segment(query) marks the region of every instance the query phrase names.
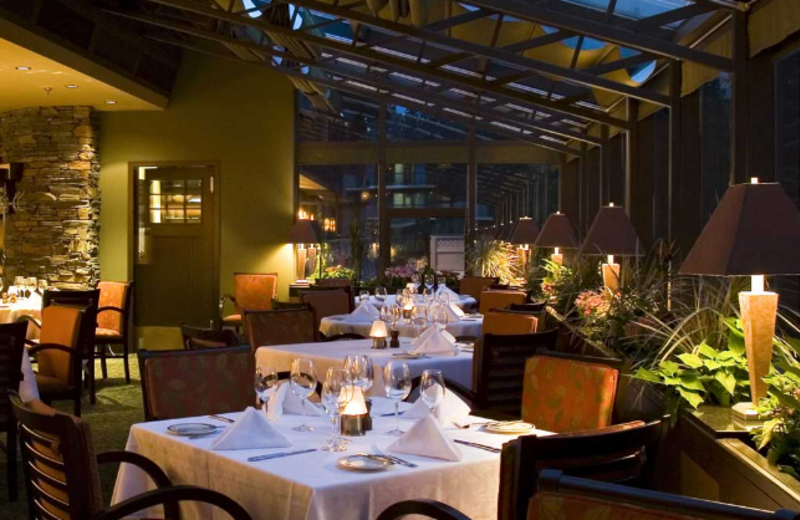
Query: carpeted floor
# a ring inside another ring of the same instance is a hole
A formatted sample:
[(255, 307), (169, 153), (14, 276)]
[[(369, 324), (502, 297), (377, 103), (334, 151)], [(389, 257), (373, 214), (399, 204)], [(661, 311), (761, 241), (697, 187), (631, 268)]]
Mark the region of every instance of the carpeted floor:
[[(82, 406), (82, 416), (91, 426), (96, 452), (124, 449), (131, 424), (144, 421), (142, 396), (136, 354), (130, 356), (131, 384), (126, 384), (124, 378), (123, 363), (120, 359), (108, 361), (109, 378), (104, 380), (99, 378), (100, 370), (98, 362), (97, 369), (98, 381), (97, 403), (93, 406), (89, 404), (88, 396), (84, 395)], [(21, 493), (20, 499), (14, 503), (7, 501), (6, 458), (0, 451), (0, 520), (22, 520), (27, 518), (27, 511), (21, 463), (17, 474)], [(105, 504), (110, 502), (118, 466), (114, 464), (100, 467)], [(72, 402), (54, 402), (55, 407), (65, 412), (72, 413)]]

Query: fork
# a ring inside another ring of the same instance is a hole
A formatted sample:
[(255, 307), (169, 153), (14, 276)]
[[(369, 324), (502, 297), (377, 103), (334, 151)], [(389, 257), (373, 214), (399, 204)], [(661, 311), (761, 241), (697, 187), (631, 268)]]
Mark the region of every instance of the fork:
[(394, 461), (395, 463), (403, 465), (410, 468), (414, 468), (418, 467), (418, 465), (399, 458), (394, 456), (385, 454), (375, 443), (370, 446), (377, 456)]

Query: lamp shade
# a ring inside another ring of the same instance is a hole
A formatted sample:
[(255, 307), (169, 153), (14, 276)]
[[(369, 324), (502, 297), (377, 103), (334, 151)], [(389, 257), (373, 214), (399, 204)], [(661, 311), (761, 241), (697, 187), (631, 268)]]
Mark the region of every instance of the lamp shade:
[(314, 244), (320, 242), (320, 234), (314, 220), (298, 219), (294, 224), (289, 235), (289, 243), (296, 244)]
[(567, 216), (562, 213), (554, 213), (549, 217), (538, 236), (535, 243), (537, 247), (577, 248), (579, 244), (576, 234)]
[(385, 338), (389, 335), (387, 330), (386, 323), (379, 320), (373, 322), (370, 333), (370, 337), (375, 338)]
[(633, 226), (623, 208), (618, 206), (603, 206), (598, 212), (580, 249), (580, 255), (643, 256), (643, 249)]
[(681, 266), (680, 273), (685, 274), (714, 275), (723, 276), (800, 274), (800, 213), (779, 184), (775, 183), (759, 184), (742, 184), (729, 187), (724, 196)]
[(514, 244), (534, 244), (539, 234), (539, 229), (535, 222), (529, 217), (521, 217), (514, 228), (513, 234), (511, 235), (510, 242)]

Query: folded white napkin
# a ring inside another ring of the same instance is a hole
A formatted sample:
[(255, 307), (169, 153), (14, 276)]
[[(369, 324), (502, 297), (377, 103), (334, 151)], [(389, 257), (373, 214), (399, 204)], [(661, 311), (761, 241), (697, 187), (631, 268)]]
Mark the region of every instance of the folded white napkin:
[[(447, 424), (454, 421), (458, 421), (470, 415), (471, 411), (469, 405), (465, 402), (456, 394), (450, 391), (446, 391), (443, 399), (438, 406), (434, 409), (433, 414), (438, 420), (440, 424)], [(430, 410), (424, 401), (420, 396), (407, 411), (405, 411), (403, 417), (409, 419), (421, 418), (427, 415), (431, 415)]]
[(443, 293), (448, 295), (451, 302), (457, 301), (461, 299), (460, 295), (443, 284), (440, 284), (437, 289), (436, 297), (440, 297)]
[(416, 347), (413, 352), (418, 354), (439, 355), (457, 355), (458, 350), (455, 344), (455, 339), (448, 331), (440, 331), (434, 327), (429, 327), (418, 339), (416, 343)]
[(428, 457), (451, 461), (460, 461), (462, 457), (461, 451), (444, 433), (438, 423), (430, 415), (426, 415), (411, 426), (409, 430), (387, 447), (387, 451)]
[(465, 313), (456, 305), (451, 300), (445, 307), (448, 317), (448, 323), (458, 322), (464, 317)]
[[(303, 415), (303, 408), (301, 399), (291, 390), (291, 385), (288, 381), (281, 383), (277, 392), (270, 398), (267, 404), (267, 418), (272, 422), (278, 422), (283, 414)], [(306, 402), (305, 409), (306, 416), (322, 416), (322, 412), (317, 406), (310, 402)]]
[(359, 304), (359, 305), (351, 314), (346, 317), (345, 322), (348, 323), (362, 323), (367, 322), (372, 323), (375, 319), (380, 317), (380, 311), (366, 301)]
[(212, 442), (211, 450), (231, 450), (285, 447), (291, 446), (292, 442), (271, 425), (264, 413), (252, 407), (248, 407), (234, 425), (230, 427)]

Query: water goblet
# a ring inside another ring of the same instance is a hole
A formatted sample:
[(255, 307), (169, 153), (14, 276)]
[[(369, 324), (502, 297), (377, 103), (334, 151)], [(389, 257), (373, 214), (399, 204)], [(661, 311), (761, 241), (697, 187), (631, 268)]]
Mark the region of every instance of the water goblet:
[(429, 304), (433, 302), (435, 298), (435, 294), (433, 288), (426, 287), (423, 291), (422, 295), (424, 300)]
[(349, 402), (353, 399), (354, 391), (349, 370), (332, 367), (327, 370), (325, 381), (322, 388), (321, 399), (323, 406), (332, 423), (331, 437), (322, 449), (325, 451), (344, 451), (347, 449), (344, 443), (340, 442), (340, 424), (341, 416)]
[(426, 274), (424, 277), (424, 284), (427, 289), (433, 289), (435, 282), (435, 278), (433, 274)]
[(372, 387), (374, 380), (374, 368), (370, 357), (366, 355), (348, 355), (345, 359), (343, 368), (349, 372), (353, 386), (361, 388), (365, 396)]
[(36, 289), (37, 284), (37, 280), (36, 277), (28, 277), (26, 281), (27, 290), (26, 293), (27, 296), (30, 297)]
[(400, 361), (389, 361), (384, 367), (383, 372), (384, 388), (387, 398), (394, 402), (395, 412), (395, 428), (386, 432), (386, 434), (394, 436), (401, 436), (404, 432), (400, 429), (399, 420), (399, 404), (403, 400), (410, 394), (411, 388), (411, 380), (410, 371), (407, 363)]
[(375, 296), (378, 301), (382, 303), (387, 300), (388, 293), (386, 288), (384, 287), (377, 287), (375, 290)]
[(369, 291), (365, 290), (363, 290), (359, 292), (359, 301), (362, 302), (368, 302), (369, 300), (370, 295)]
[(414, 273), (412, 276), (412, 283), (414, 287), (415, 292), (417, 291), (420, 285), (420, 277), (418, 273)]
[(314, 360), (307, 358), (297, 358), (292, 361), (290, 381), (291, 389), (295, 395), (301, 399), (301, 404), (303, 411), (303, 423), (299, 426), (292, 429), (303, 432), (315, 431), (312, 427), (305, 424), (306, 416), (306, 410), (305, 406), (306, 402), (316, 389), (317, 381), (315, 371)]
[(430, 312), (431, 316), (431, 320), (436, 328), (440, 331), (444, 331), (446, 329), (448, 322), (448, 315), (446, 309), (441, 305), (437, 304), (433, 304)]
[(266, 405), (270, 399), (277, 391), (279, 382), (276, 369), (272, 366), (260, 366), (256, 368), (255, 380), (254, 383), (255, 391), (260, 402)]
[(443, 375), (441, 370), (427, 369), (422, 374), (420, 386), (420, 395), (424, 402), (433, 413), (435, 409), (443, 400), (445, 395), (446, 389)]

